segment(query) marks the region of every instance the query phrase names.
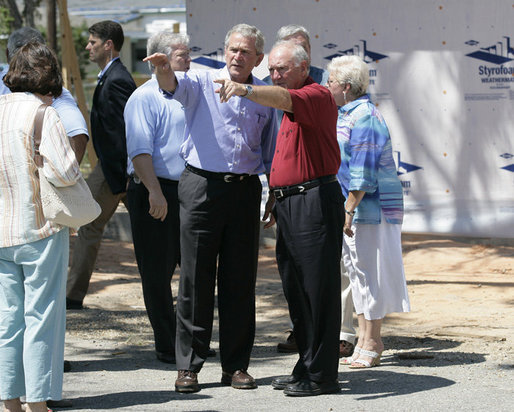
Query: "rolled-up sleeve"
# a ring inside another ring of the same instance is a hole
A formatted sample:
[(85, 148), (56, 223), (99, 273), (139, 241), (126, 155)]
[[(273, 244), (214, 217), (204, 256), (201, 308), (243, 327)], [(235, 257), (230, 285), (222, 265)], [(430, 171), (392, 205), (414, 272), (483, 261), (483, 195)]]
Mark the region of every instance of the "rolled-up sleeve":
[(364, 191), (368, 193), (372, 193), (376, 191), (378, 186), (378, 171), (380, 158), (382, 151), (382, 145), (379, 143), (383, 140), (378, 131), (373, 125), (374, 118), (368, 114), (358, 119), (351, 131), (350, 143), (349, 141), (351, 155), (349, 165), (350, 176), (349, 191)]
[(63, 88), (62, 94), (52, 102), (52, 106), (56, 109), (63, 124), (68, 137), (73, 137), (82, 134), (87, 136), (89, 135), (86, 122), (73, 97), (69, 91)]
[(275, 150), (276, 142), (276, 137), (278, 132), (277, 111), (274, 109), (272, 109), (270, 118), (267, 125), (263, 128), (261, 139), (261, 146), (263, 163), (266, 170), (266, 173), (270, 173), (271, 169), (271, 166)]
[(128, 100), (124, 111), (124, 115), (127, 141), (127, 153), (130, 161), (136, 156), (142, 154), (152, 154), (154, 149), (154, 140), (156, 124), (155, 114), (147, 99), (143, 98), (137, 90)]

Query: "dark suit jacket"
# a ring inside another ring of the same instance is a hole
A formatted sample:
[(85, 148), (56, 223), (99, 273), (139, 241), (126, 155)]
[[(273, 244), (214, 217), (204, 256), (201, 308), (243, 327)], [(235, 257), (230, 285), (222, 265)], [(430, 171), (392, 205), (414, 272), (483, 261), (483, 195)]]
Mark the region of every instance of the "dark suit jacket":
[(127, 175), (127, 156), (125, 126), (123, 114), (126, 103), (136, 86), (130, 74), (118, 58), (111, 65), (102, 77), (95, 90), (91, 112), (91, 128), (93, 144), (104, 174), (113, 194), (121, 193), (126, 191)]

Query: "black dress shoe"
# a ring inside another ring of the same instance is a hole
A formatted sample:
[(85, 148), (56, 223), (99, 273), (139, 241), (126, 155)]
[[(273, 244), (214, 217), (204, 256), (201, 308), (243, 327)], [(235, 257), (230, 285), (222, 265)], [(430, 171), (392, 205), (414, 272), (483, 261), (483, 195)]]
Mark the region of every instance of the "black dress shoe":
[(284, 390), (284, 394), (291, 396), (315, 396), (323, 394), (334, 393), (339, 392), (340, 390), (339, 382), (337, 380), (330, 382), (315, 382), (308, 379), (303, 379), (293, 384), (286, 386)]
[(61, 400), (47, 400), (46, 403), (48, 408), (70, 408), (73, 406), (73, 402), (71, 400), (67, 399), (63, 399)]
[(72, 299), (66, 298), (66, 309), (69, 310), (81, 310), (85, 307), (83, 307), (83, 302), (78, 300), (74, 300)]
[(156, 351), (156, 357), (159, 361), (170, 364), (175, 364), (176, 362), (176, 360), (174, 352), (164, 352)]
[(299, 381), (301, 377), (294, 375), (287, 375), (285, 376), (280, 376), (272, 380), (271, 386), (275, 389), (279, 389), (281, 390), (285, 389), (288, 385), (293, 384)]
[(298, 349), (293, 331), (291, 330), (285, 342), (282, 342), (278, 343), (277, 347), (277, 351), (280, 353), (298, 353)]

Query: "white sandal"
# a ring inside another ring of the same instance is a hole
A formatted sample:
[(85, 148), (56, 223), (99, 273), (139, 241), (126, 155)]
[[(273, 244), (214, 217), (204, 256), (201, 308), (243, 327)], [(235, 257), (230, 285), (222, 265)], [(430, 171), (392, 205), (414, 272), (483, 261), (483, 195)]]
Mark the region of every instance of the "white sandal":
[(380, 365), (380, 360), (382, 352), (378, 353), (373, 351), (369, 351), (362, 349), (359, 350), (360, 355), (371, 357), (372, 361), (370, 362), (359, 358), (353, 361), (349, 366), (349, 368), (356, 369), (365, 368), (369, 368)]
[[(351, 363), (356, 361), (358, 358), (358, 357), (354, 359), (352, 354), (352, 356), (342, 358), (340, 362), (341, 364), (346, 365), (351, 365)], [(354, 349), (354, 354), (360, 354), (362, 350), (362, 349), (356, 346)]]

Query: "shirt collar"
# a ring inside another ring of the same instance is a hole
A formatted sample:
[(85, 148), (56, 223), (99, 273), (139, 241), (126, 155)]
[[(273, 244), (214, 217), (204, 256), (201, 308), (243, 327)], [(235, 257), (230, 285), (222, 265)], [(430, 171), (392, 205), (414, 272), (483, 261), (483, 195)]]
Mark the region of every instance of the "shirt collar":
[[(220, 69), (220, 74), (222, 78), (224, 78), (231, 79), (230, 74), (226, 65), (224, 67)], [(245, 83), (247, 84), (254, 84), (254, 77), (252, 73), (250, 73), (249, 79), (250, 80)]]
[(112, 64), (115, 61), (119, 59), (119, 57), (116, 57), (112, 59), (104, 68), (98, 75), (98, 80), (100, 80), (108, 69)]
[(352, 110), (359, 105), (363, 103), (366, 103), (370, 101), (369, 95), (366, 94), (352, 101), (341, 107), (342, 112), (348, 112)]
[(7, 73), (9, 69), (9, 66), (7, 65), (5, 65), (0, 73), (0, 79), (4, 79), (3, 78)]

